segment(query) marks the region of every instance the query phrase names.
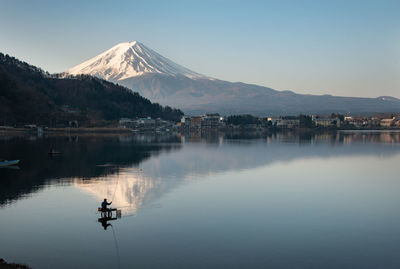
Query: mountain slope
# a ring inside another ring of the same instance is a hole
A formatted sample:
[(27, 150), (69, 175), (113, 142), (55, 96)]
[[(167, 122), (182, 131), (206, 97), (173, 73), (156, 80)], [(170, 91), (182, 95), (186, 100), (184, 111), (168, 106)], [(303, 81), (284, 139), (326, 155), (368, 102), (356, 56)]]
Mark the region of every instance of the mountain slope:
[(0, 53), (0, 125), (8, 125), (33, 123), (51, 126), (62, 124), (71, 120), (78, 120), (81, 125), (98, 125), (117, 120), (121, 117), (141, 117), (150, 116), (154, 118), (160, 117), (171, 120), (179, 120), (183, 112), (167, 107), (163, 107), (148, 100), (126, 88), (101, 79), (85, 75), (76, 77), (62, 78), (48, 74), (38, 68), (9, 56)]
[(277, 91), (266, 87), (249, 84), (224, 81), (204, 76), (174, 63), (137, 41), (118, 44), (109, 50), (67, 71), (70, 74), (90, 74), (123, 85), (160, 104), (178, 107), (188, 114), (199, 114), (207, 112), (217, 112), (225, 114), (242, 113), (250, 113), (258, 115), (286, 115), (303, 113), (316, 114), (344, 113), (359, 114), (383, 112), (400, 112), (400, 100), (392, 97), (365, 98), (347, 97), (341, 97), (326, 95), (309, 95), (299, 94), (289, 91)]
[(351, 97), (343, 97), (327, 95), (311, 95), (297, 94), (291, 91), (277, 91), (269, 88), (251, 84), (247, 84), (238, 82), (234, 83), (220, 80), (198, 79), (192, 79), (182, 76), (169, 76), (158, 74), (147, 74), (119, 81), (117, 82), (140, 93), (150, 99), (161, 104), (168, 105), (181, 108), (185, 113), (194, 114), (201, 114), (207, 112), (218, 112), (226, 115), (248, 113), (256, 115), (268, 115), (272, 116), (306, 114), (331, 114), (332, 112), (346, 114), (367, 114), (389, 112), (400, 112), (400, 100), (392, 97), (365, 98)]
[(118, 44), (110, 49), (89, 60), (70, 69), (66, 72), (72, 75), (87, 74), (112, 81), (116, 81), (148, 73), (155, 73), (169, 75), (183, 75), (194, 78), (203, 76), (175, 63), (140, 43), (136, 41)]

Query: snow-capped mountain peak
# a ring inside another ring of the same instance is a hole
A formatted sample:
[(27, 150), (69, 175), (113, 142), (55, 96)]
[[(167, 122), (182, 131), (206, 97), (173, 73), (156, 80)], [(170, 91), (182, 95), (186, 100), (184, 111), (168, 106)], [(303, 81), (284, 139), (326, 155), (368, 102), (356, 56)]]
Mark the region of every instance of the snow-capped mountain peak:
[(67, 73), (74, 75), (81, 74), (88, 74), (102, 78), (126, 87), (152, 101), (164, 105), (180, 108), (186, 113), (194, 115), (202, 113), (243, 114), (270, 115), (275, 116), (303, 114), (352, 113), (358, 114), (374, 112), (395, 112), (400, 111), (400, 100), (391, 97), (383, 96), (379, 98), (349, 98), (326, 95), (321, 96), (296, 94), (290, 91), (277, 91), (270, 88), (249, 84), (224, 81), (201, 75), (175, 63), (142, 44), (136, 41), (121, 43), (93, 58), (67, 71)]
[(138, 76), (147, 73), (156, 73), (174, 76), (179, 75), (183, 75), (190, 78), (199, 78), (204, 76), (177, 64), (161, 55), (137, 41), (129, 42), (120, 43), (108, 50), (91, 59), (84, 62), (66, 71), (68, 73), (72, 75), (83, 74), (87, 74), (99, 77), (108, 80), (116, 82), (116, 81)]

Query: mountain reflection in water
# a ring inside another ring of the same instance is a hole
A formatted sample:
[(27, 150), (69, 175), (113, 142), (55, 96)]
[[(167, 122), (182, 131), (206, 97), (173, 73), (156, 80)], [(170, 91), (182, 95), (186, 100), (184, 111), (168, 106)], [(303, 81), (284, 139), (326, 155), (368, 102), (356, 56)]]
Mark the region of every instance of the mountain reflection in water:
[[(0, 169), (0, 175), (2, 179), (0, 183), (0, 205), (8, 203), (42, 189), (45, 185), (62, 184), (69, 184), (77, 179), (85, 181), (97, 178), (103, 178), (109, 175), (118, 174), (123, 167), (136, 167), (144, 160), (161, 153), (176, 150), (181, 146), (179, 138), (174, 137), (165, 137), (163, 141), (168, 143), (146, 143), (136, 142), (132, 137), (120, 136), (89, 136), (61, 137), (57, 136), (47, 138), (23, 137), (0, 139), (0, 151), (3, 158), (20, 160), (20, 169), (16, 171), (9, 169)], [(60, 156), (49, 156), (48, 153), (51, 148), (61, 152)]]
[[(389, 156), (400, 152), (400, 132), (346, 132), (323, 134), (304, 133), (300, 134), (287, 132), (283, 134), (260, 135), (256, 134), (196, 134), (161, 137), (145, 135), (135, 136), (100, 136), (54, 137), (31, 139), (21, 137), (0, 140), (0, 150), (4, 158), (21, 160), (20, 170), (0, 169), (1, 180), (0, 185), (0, 205), (5, 205), (41, 190), (45, 185), (64, 184), (72, 184), (85, 192), (94, 196), (100, 201), (106, 197), (115, 197), (113, 205), (124, 209), (124, 213), (136, 213), (138, 209), (155, 201), (163, 194), (185, 182), (215, 173), (252, 168), (277, 162), (287, 162), (300, 158), (320, 158), (362, 155)], [(61, 152), (60, 156), (50, 158), (47, 154), (49, 148), (54, 148)]]

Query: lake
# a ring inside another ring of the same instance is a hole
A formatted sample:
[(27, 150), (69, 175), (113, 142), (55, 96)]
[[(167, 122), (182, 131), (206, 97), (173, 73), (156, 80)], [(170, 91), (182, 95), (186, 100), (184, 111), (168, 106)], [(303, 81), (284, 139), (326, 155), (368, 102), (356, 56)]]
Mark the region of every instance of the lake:
[[(339, 132), (326, 134), (307, 134), (281, 133), (265, 135), (217, 134), (202, 134), (158, 136), (145, 135), (125, 136), (102, 136), (0, 137), (0, 158), (21, 160), (18, 168), (0, 168), (0, 257), (10, 262), (26, 263), (33, 268), (400, 268), (400, 169), (400, 132)], [(104, 198), (114, 201), (111, 206), (122, 210), (121, 218), (108, 221), (101, 220), (97, 209)], [(52, 148), (61, 152), (60, 156), (48, 156), (48, 151)]]

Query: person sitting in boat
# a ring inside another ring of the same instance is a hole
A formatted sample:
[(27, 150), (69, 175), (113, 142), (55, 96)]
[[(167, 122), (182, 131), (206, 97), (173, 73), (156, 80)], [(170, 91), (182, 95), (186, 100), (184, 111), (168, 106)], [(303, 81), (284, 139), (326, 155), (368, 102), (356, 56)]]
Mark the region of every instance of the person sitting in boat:
[(109, 211), (109, 208), (108, 210), (107, 206), (112, 204), (112, 202), (108, 203), (106, 198), (104, 198), (104, 200), (101, 204), (103, 212), (104, 211)]

